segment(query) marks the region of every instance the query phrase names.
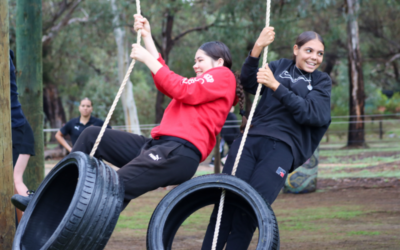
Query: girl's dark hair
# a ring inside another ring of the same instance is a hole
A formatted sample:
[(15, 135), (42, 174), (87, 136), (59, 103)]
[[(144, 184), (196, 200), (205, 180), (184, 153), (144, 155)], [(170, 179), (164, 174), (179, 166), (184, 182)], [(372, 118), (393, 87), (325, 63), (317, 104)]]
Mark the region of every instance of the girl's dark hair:
[[(212, 41), (203, 44), (198, 48), (203, 51), (210, 57), (214, 60), (219, 60), (217, 59), (222, 58), (224, 61), (223, 67), (224, 66), (228, 68), (231, 69), (232, 65), (232, 59), (231, 54), (229, 49), (224, 43), (217, 41)], [(238, 96), (239, 100), (240, 113), (242, 116), (242, 123), (241, 128), (245, 123), (246, 125), (247, 120), (245, 116), (244, 115), (244, 109), (245, 97), (243, 89), (243, 87), (240, 83), (240, 79), (238, 73), (233, 72), (235, 76), (236, 80), (236, 95)]]
[(223, 43), (218, 41), (210, 41), (212, 42), (203, 43), (205, 44), (201, 45), (199, 49), (203, 50), (206, 54), (214, 60), (219, 60), (217, 59), (221, 58), (224, 60), (224, 66), (230, 69), (231, 69), (232, 63), (232, 59), (231, 54), (228, 47)]
[(84, 101), (82, 100), (87, 100), (91, 102), (91, 106), (93, 107), (93, 102), (87, 97), (83, 98), (80, 102)]
[[(295, 44), (300, 48), (306, 43), (312, 40), (316, 39), (318, 40), (325, 46), (324, 42), (322, 38), (317, 32), (313, 31), (306, 31), (302, 33), (297, 37)], [(294, 55), (293, 54), (293, 58), (294, 62), (296, 60), (296, 56)]]

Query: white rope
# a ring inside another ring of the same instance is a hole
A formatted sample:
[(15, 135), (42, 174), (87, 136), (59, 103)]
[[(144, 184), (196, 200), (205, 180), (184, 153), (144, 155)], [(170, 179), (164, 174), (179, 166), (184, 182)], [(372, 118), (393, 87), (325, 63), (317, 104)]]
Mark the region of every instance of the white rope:
[[(256, 93), (248, 119), (240, 146), (235, 161), (231, 174), (234, 176), (236, 172), (240, 159), (250, 126), (260, 94), (262, 88), (262, 84), (259, 84)], [(216, 248), (219, 232), (222, 214), (225, 196), (225, 190), (223, 190), (221, 196), (217, 219), (212, 246), (212, 250), (215, 250)], [(270, 17), (270, 10), (271, 0), (267, 0), (266, 21), (266, 27), (269, 27)], [(263, 60), (262, 64), (264, 69), (267, 61), (268, 45), (264, 50)]]
[(214, 250), (216, 249), (217, 241), (219, 233), (219, 231), (221, 220), (224, 203), (225, 197), (225, 193), (226, 193), (225, 189), (223, 189), (221, 194), (219, 210), (218, 211), (216, 226), (216, 230), (214, 232), (214, 236), (212, 245), (212, 249)]
[[(125, 86), (134, 67), (136, 61), (137, 60), (133, 59), (129, 67), (121, 85), (112, 105), (104, 123), (99, 134), (97, 138), (90, 154), (91, 157), (93, 157), (104, 134), (106, 128), (109, 122), (117, 104), (120, 97)], [(137, 33), (137, 44), (139, 44), (140, 46), (141, 38), (141, 29), (139, 29)], [(140, 0), (136, 0), (137, 12), (139, 14), (141, 13), (140, 4)]]

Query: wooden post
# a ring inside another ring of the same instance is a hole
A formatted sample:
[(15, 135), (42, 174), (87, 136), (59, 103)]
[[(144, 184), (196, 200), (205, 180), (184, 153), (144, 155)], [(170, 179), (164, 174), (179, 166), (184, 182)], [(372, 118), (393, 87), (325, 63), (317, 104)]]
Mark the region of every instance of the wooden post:
[(29, 162), (24, 175), (24, 181), (29, 189), (37, 189), (44, 176), (44, 148), (43, 144), (44, 140), (43, 135), (43, 102), (42, 71), (42, 5), (41, 0), (17, 0), (16, 36), (17, 38), (16, 46), (17, 62), (17, 82), (19, 93), (19, 100), (22, 106), (23, 111), (34, 132), (35, 144), (35, 156), (30, 158)]
[(11, 114), (10, 91), (10, 76), (9, 53), (9, 27), (8, 4), (8, 0), (0, 0), (0, 72), (0, 249), (11, 249), (15, 232), (15, 211), (10, 199), (14, 193), (13, 176), (12, 142), (11, 132)]
[(216, 138), (216, 144), (214, 150), (214, 173), (219, 173), (221, 172), (220, 165), (221, 167), (221, 163), (220, 148), (221, 136), (219, 133)]
[(383, 129), (382, 120), (380, 120), (379, 123), (379, 137), (381, 141), (383, 138)]

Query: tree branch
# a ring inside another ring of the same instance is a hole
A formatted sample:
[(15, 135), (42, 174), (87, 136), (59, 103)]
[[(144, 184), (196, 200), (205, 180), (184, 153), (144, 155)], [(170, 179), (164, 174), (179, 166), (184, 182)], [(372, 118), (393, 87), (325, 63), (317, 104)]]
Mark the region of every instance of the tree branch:
[(173, 39), (172, 38), (173, 42), (179, 41), (178, 40), (189, 33), (196, 31), (199, 31), (206, 30), (210, 27), (214, 26), (214, 23), (212, 23), (212, 24), (201, 27), (193, 28), (185, 31), (178, 35)]
[[(42, 37), (42, 44), (47, 44), (51, 42), (55, 37), (60, 30), (64, 27), (70, 24), (69, 21), (72, 20), (71, 17), (73, 13), (78, 6), (83, 0), (78, 0), (78, 1), (74, 3), (65, 16), (57, 25), (52, 27), (50, 30), (50, 32)], [(71, 23), (76, 22), (79, 20), (77, 19)]]
[(69, 3), (67, 2), (69, 1), (65, 0), (60, 3), (59, 4), (60, 8), (59, 6), (58, 12), (54, 15), (52, 19), (49, 23), (50, 24), (46, 25), (43, 29), (43, 33), (44, 32), (51, 28), (54, 24), (63, 14), (74, 2), (75, 0)]

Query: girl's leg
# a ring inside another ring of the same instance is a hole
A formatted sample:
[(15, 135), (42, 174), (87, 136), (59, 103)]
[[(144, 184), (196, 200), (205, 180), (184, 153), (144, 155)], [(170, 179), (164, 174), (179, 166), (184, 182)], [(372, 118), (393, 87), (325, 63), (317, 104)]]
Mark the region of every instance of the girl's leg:
[(28, 189), (24, 183), (23, 180), (23, 174), (25, 170), (29, 160), (30, 156), (29, 154), (20, 154), (17, 159), (16, 163), (14, 167), (14, 182), (16, 193), (17, 194), (19, 194), (23, 196), (27, 196), (27, 193)]
[[(261, 137), (258, 142), (258, 147), (253, 148), (257, 158), (259, 159), (249, 181), (249, 184), (271, 205), (278, 195), (284, 184), (288, 173), (292, 165), (293, 159), (290, 147), (283, 142), (272, 139), (266, 139), (265, 137)], [(250, 220), (244, 216), (237, 213), (233, 220), (232, 229), (228, 239), (227, 250), (236, 249), (247, 249), (251, 241), (254, 232), (257, 226), (257, 222)], [(240, 166), (237, 173), (240, 174), (239, 170)]]
[(194, 151), (178, 142), (172, 141), (163, 141), (151, 140), (141, 152), (139, 156), (134, 159), (121, 168), (117, 173), (124, 182), (126, 206), (129, 201), (149, 191), (170, 185), (178, 185), (190, 179), (196, 172), (200, 159), (194, 152)]
[[(138, 156), (142, 148), (145, 143), (151, 140), (142, 136), (121, 131), (109, 129), (106, 129), (94, 156), (99, 159), (102, 159), (109, 162), (117, 167), (121, 167), (127, 164), (133, 159)], [(85, 153), (89, 155), (101, 129), (101, 128), (96, 126), (92, 126), (85, 129), (81, 134), (73, 147), (71, 152), (80, 151)]]
[[(237, 176), (247, 182), (250, 180), (255, 164), (255, 160), (254, 155), (252, 151), (252, 145), (255, 137), (251, 137), (249, 136), (246, 141), (244, 149), (243, 149), (236, 175)], [(221, 226), (219, 230), (219, 236), (217, 245), (217, 249), (222, 249), (227, 241), (231, 231), (233, 216), (237, 213), (236, 208), (225, 205), (223, 209), (223, 214), (221, 220)], [(202, 250), (211, 249), (215, 228), (217, 218), (218, 208), (219, 204), (216, 204), (212, 213), (210, 220), (203, 243)], [(242, 137), (240, 137), (233, 142), (232, 147), (229, 151), (225, 166), (223, 169), (223, 173), (227, 174), (231, 174), (236, 157), (241, 141)]]

